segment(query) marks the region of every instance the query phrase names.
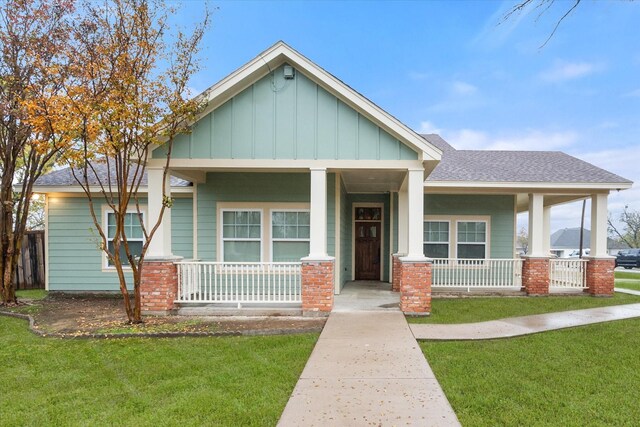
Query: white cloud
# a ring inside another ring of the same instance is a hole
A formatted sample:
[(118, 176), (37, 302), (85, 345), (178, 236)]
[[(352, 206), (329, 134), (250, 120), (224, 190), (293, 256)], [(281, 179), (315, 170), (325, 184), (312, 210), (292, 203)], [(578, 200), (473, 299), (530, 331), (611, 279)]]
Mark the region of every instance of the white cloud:
[(465, 82), (459, 81), (455, 81), (452, 85), (452, 90), (454, 94), (464, 96), (474, 94), (478, 91), (477, 87), (471, 84)]
[(440, 134), (443, 130), (435, 126), (432, 122), (428, 121), (422, 121), (418, 129), (418, 133), (425, 134), (433, 134), (431, 133)]
[(412, 80), (420, 81), (429, 79), (431, 76), (430, 74), (426, 72), (411, 71), (408, 73), (408, 77)]
[(635, 89), (637, 90), (634, 90), (624, 94), (623, 97), (640, 97), (640, 89)]
[(586, 62), (563, 62), (559, 61), (552, 67), (548, 70), (540, 74), (541, 79), (548, 82), (555, 83), (580, 78), (601, 70), (603, 67), (597, 64)]
[(459, 149), (511, 150), (556, 150), (568, 147), (577, 142), (579, 136), (577, 132), (572, 131), (554, 132), (547, 132), (536, 130), (530, 130), (520, 133), (493, 136), (489, 135), (485, 132), (471, 129), (462, 129), (453, 131), (443, 131), (443, 136), (455, 147)]

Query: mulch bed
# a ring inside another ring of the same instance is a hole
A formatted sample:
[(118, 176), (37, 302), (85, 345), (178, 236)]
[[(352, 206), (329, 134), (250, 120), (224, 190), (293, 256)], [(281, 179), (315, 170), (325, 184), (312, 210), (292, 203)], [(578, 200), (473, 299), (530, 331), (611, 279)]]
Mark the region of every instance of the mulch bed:
[(123, 298), (110, 295), (50, 294), (44, 300), (22, 300), (23, 304), (13, 308), (2, 308), (2, 311), (21, 314), (26, 318), (31, 315), (31, 329), (36, 333), (43, 336), (108, 338), (115, 337), (142, 336), (171, 337), (178, 336), (255, 335), (265, 335), (316, 332), (320, 332), (327, 318), (307, 318), (286, 316), (226, 317), (212, 316), (206, 317), (184, 316), (145, 316), (143, 325), (128, 325), (124, 309)]

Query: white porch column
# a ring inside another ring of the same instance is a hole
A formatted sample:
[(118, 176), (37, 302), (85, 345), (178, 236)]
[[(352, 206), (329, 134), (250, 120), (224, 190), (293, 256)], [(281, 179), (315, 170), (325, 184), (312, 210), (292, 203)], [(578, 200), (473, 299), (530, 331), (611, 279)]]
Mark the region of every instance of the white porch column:
[(608, 209), (607, 205), (608, 199), (608, 193), (602, 194), (593, 194), (591, 197), (591, 234), (590, 257), (597, 258), (608, 257), (607, 244), (607, 227)]
[(405, 179), (398, 193), (398, 216), (397, 220), (398, 226), (398, 246), (397, 253), (404, 255), (408, 253), (408, 227), (407, 223), (408, 219), (408, 203), (407, 182), (408, 178)]
[(424, 169), (409, 169), (407, 176), (408, 187), (407, 190), (408, 219), (407, 217), (408, 233), (407, 243), (408, 249), (406, 259), (421, 260), (425, 259), (423, 247), (424, 209)]
[(326, 168), (314, 168), (310, 170), (311, 175), (310, 202), (310, 253), (308, 258), (314, 260), (319, 260), (328, 259), (327, 248), (327, 177)]
[(544, 235), (544, 208), (543, 206), (544, 198), (543, 194), (533, 193), (529, 195), (529, 218), (528, 237), (529, 243), (527, 255), (533, 257), (547, 257), (550, 255), (545, 252)]
[(543, 250), (546, 255), (550, 255), (551, 251), (551, 244), (550, 240), (551, 234), (551, 207), (544, 207), (543, 210)]
[[(163, 174), (163, 168), (147, 168), (148, 192), (148, 217), (146, 225), (148, 231), (155, 225), (159, 217), (163, 202), (162, 182)], [(161, 258), (172, 257), (171, 244), (171, 211), (168, 207), (164, 212), (162, 222), (156, 231), (149, 245), (147, 256), (150, 258)], [(165, 196), (171, 198), (170, 179), (170, 174), (167, 174), (166, 180), (165, 191)]]

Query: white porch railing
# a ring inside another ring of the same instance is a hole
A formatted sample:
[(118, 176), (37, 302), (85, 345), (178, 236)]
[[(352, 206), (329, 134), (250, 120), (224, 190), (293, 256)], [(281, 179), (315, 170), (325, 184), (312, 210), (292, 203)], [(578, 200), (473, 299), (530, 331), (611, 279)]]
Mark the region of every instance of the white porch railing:
[(549, 263), (550, 267), (550, 288), (577, 288), (582, 289), (586, 288), (586, 272), (587, 260), (577, 259), (550, 259)]
[(437, 258), (433, 259), (432, 276), (432, 287), (460, 287), (465, 288), (469, 291), (473, 288), (520, 288), (522, 285), (522, 259), (459, 259)]
[(301, 262), (277, 263), (263, 263), (199, 262), (177, 262), (178, 272), (178, 295), (176, 301), (180, 303), (228, 303), (237, 304), (239, 308), (243, 304), (268, 303), (301, 303)]

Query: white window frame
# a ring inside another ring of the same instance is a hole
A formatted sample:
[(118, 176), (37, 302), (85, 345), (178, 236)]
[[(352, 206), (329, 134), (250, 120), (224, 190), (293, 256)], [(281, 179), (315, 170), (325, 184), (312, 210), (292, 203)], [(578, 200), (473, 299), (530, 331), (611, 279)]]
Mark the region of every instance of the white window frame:
[[(269, 217), (268, 221), (269, 227), (269, 261), (273, 263), (274, 242), (310, 242), (310, 238), (273, 238), (273, 214), (277, 212), (294, 212), (298, 213), (305, 212), (310, 214), (310, 209), (281, 208), (274, 208), (269, 210)], [(311, 224), (308, 226), (311, 227)]]
[[(111, 240), (108, 236), (108, 214), (115, 214), (111, 208), (107, 205), (102, 205), (102, 230), (106, 237), (107, 243)], [(102, 257), (102, 270), (105, 272), (116, 272), (115, 266), (109, 264), (109, 260), (105, 251), (100, 249)], [(140, 207), (140, 212), (142, 215), (142, 221), (144, 226), (148, 229), (147, 224), (147, 211), (146, 206), (142, 205)], [(138, 211), (134, 207), (127, 209), (126, 214), (138, 214)], [(131, 270), (131, 267), (127, 265), (123, 265), (123, 270)], [(141, 240), (144, 246), (145, 241), (144, 232)], [(127, 240), (132, 240), (128, 237), (127, 235)], [(139, 239), (134, 239), (134, 241), (139, 241)]]
[[(455, 248), (456, 258), (459, 258), (458, 251), (458, 245), (475, 245), (484, 244), (485, 248), (484, 260), (489, 258), (489, 221), (485, 219), (457, 219), (456, 222), (456, 246)], [(459, 242), (458, 238), (459, 222), (472, 223), (485, 223), (485, 238), (484, 242)], [(468, 259), (473, 259), (472, 257)]]
[(424, 215), (424, 222), (439, 222), (450, 221), (449, 239), (449, 258), (454, 259), (458, 259), (458, 243), (457, 239), (458, 235), (458, 222), (483, 222), (486, 224), (485, 245), (485, 259), (491, 259), (491, 215)]
[[(219, 210), (220, 214), (220, 226), (219, 230), (220, 234), (220, 241), (221, 243), (219, 248), (220, 256), (220, 260), (224, 262), (224, 252), (224, 242), (229, 241), (236, 241), (259, 242), (260, 254), (260, 263), (263, 259), (263, 246), (265, 229), (264, 231), (264, 210), (260, 208), (251, 208), (239, 207), (237, 208), (223, 208)], [(260, 212), (260, 238), (224, 238), (224, 212)]]
[[(431, 242), (423, 241), (423, 247), (427, 244), (447, 244), (448, 248), (447, 255), (448, 258), (451, 258), (452, 248), (451, 243), (452, 225), (452, 221), (448, 219), (426, 219), (426, 216), (423, 223), (432, 222), (447, 223), (449, 227), (448, 228), (448, 240), (445, 242)], [(424, 234), (423, 239), (424, 241)]]

